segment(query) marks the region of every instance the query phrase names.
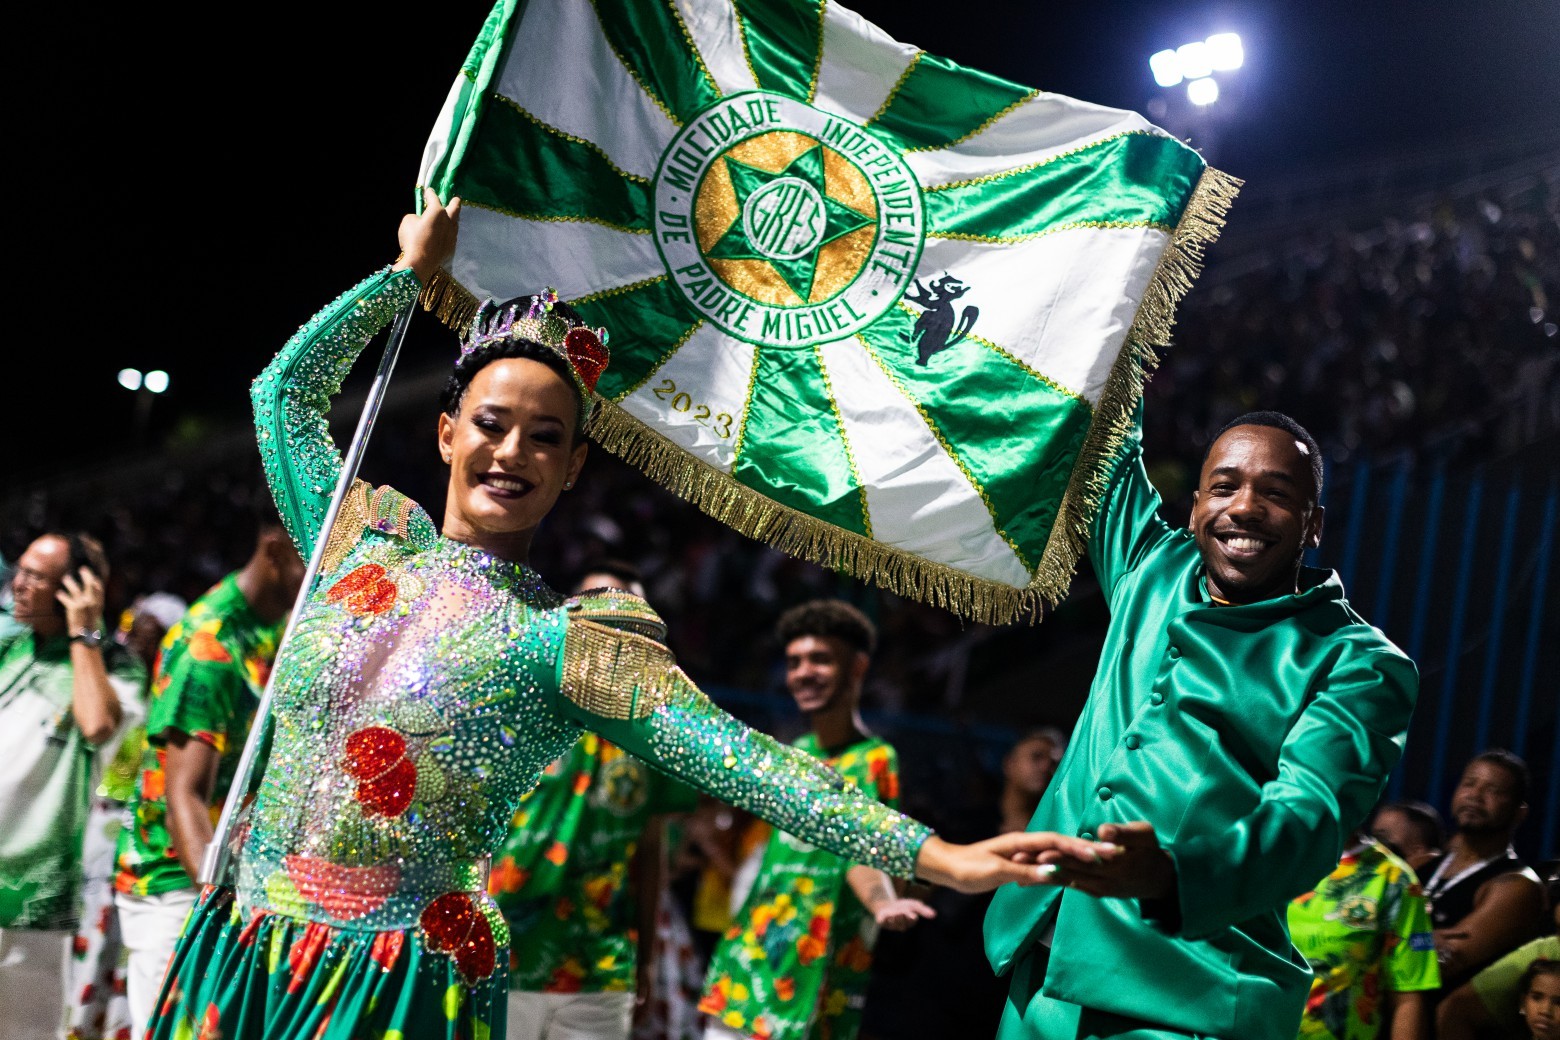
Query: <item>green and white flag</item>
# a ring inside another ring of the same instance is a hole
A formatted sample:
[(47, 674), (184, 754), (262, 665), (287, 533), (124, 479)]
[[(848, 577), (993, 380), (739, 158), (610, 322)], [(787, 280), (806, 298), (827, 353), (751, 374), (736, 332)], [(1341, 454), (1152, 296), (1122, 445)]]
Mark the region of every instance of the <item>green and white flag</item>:
[(1137, 115), (1019, 86), (899, 43), (833, 0), (499, 0), (455, 83), (425, 151), (419, 182), (464, 200), (458, 253), (424, 301), (458, 326), (483, 298), (505, 299), (550, 287), (610, 333), (611, 363), (596, 389), (604, 404), (592, 434), (655, 478), (747, 535), (974, 618), (1000, 622), (1065, 593), (1102, 487), (1103, 472), (1127, 425), (1154, 348), (1166, 344), (1176, 300), (1191, 286), (1202, 246), (1215, 237), (1237, 183)]

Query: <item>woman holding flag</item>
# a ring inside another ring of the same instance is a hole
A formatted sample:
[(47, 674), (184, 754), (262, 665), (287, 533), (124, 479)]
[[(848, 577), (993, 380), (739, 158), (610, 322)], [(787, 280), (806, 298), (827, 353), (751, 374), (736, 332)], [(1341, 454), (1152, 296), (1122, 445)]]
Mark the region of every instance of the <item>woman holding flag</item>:
[(327, 403), (363, 346), (431, 278), (454, 250), (459, 201), (444, 206), (429, 192), (424, 214), (402, 219), (400, 260), (339, 298), (302, 328), (254, 383), (253, 394), (261, 455), (284, 522), (305, 556), (326, 538), (321, 575), (275, 665), (274, 739), (240, 854), (236, 889), (209, 888), (191, 916), (164, 983), (151, 1038), (491, 1037), (503, 1035), (508, 935), (502, 917), (484, 894), (487, 857), (503, 838), (516, 802), (549, 763), (591, 729), (680, 779), (855, 862), (969, 891), (1046, 882), (1053, 871), (1033, 864), (1046, 849), (1096, 862), (1113, 848), (1049, 833), (1011, 834), (966, 847), (944, 843), (922, 825), (860, 795), (818, 762), (749, 729), (714, 707), (672, 661), (660, 621), (642, 599), (620, 592), (562, 600), (526, 564), (532, 537), (560, 494), (573, 486), (587, 454), (583, 434), (596, 379), (608, 361), (605, 330), (590, 329), (549, 293), (478, 314), (449, 381), (438, 421), (438, 448), (451, 471), (442, 532), (419, 506), (390, 489), (355, 484), (330, 532), (320, 528), (342, 464), (324, 423)]

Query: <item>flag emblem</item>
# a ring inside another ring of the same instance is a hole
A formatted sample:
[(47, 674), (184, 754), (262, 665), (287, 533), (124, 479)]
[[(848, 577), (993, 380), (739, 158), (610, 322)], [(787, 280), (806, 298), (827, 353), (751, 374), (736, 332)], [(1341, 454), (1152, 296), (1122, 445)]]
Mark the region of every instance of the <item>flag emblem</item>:
[(879, 317), (904, 295), (924, 242), (924, 214), (914, 174), (902, 158), (854, 123), (783, 95), (755, 90), (726, 97), (691, 120), (665, 150), (655, 181), (656, 241), (669, 276), (688, 305), (711, 322), (744, 342), (784, 347), (853, 335)]

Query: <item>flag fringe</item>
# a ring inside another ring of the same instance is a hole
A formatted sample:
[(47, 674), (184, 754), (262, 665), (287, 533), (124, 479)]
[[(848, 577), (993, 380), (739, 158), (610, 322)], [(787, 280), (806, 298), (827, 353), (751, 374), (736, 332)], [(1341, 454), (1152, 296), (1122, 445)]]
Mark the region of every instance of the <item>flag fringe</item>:
[(1114, 462), (1122, 450), (1147, 377), (1159, 364), (1159, 351), (1169, 346), (1177, 307), (1201, 272), (1205, 251), (1218, 237), (1243, 181), (1208, 166), (1203, 172), (1146, 289), (1123, 348), (1113, 366), (1071, 476), (1039, 566), (1026, 593), (1052, 607), (1068, 587), (1084, 552), (1096, 514), (1109, 488)]
[(602, 400), (590, 423), (589, 434), (605, 448), (708, 515), (740, 533), (791, 555), (875, 584), (895, 594), (920, 601), (987, 624), (1004, 624), (1021, 615), (1032, 595), (1029, 591), (972, 575), (845, 530), (774, 501), (694, 456), (612, 402)]
[(446, 269), (440, 268), (421, 289), (419, 300), (424, 310), (435, 314), (439, 321), (463, 335), (467, 332), (482, 302), (477, 297), (454, 279)]
[[(1152, 276), (1094, 414), (1042, 556), (1029, 585), (1020, 588), (981, 578), (850, 532), (776, 502), (699, 459), (612, 402), (601, 399), (588, 427), (592, 437), (656, 482), (738, 532), (785, 553), (869, 581), (889, 591), (986, 624), (1006, 624), (1023, 618), (1033, 623), (1065, 596), (1110, 482), (1113, 462), (1121, 451), (1146, 378), (1159, 363), (1159, 351), (1169, 345), (1176, 307), (1200, 273), (1205, 249), (1217, 239), (1242, 181), (1209, 166), (1204, 170)], [(421, 291), (421, 304), (445, 324), (464, 334), (480, 304), (475, 296), (441, 269)]]

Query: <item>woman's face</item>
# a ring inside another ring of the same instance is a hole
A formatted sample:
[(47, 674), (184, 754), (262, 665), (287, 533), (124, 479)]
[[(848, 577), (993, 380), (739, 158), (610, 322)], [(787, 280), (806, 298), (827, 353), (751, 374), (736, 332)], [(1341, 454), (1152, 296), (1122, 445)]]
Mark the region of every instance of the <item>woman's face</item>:
[(586, 456), (586, 442), (574, 438), (579, 405), (575, 390), (549, 366), (527, 358), (505, 358), (490, 363), (479, 371), (468, 386), (456, 416), (441, 414), (439, 421), (440, 451), (451, 468), (448, 510), (474, 533), (517, 535), (536, 529), (566, 485), (576, 479)]

